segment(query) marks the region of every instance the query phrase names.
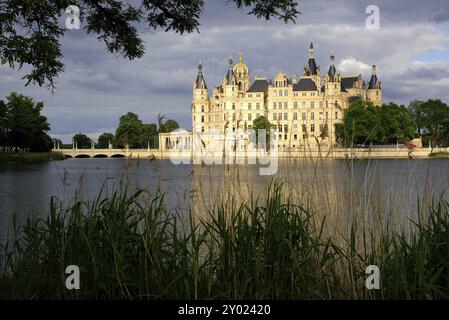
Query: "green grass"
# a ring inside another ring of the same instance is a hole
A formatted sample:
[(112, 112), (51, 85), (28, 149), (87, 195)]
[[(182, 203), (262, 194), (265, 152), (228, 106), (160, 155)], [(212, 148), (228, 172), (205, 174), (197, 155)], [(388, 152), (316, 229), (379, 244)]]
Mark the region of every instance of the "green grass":
[(435, 152), (430, 154), (430, 157), (437, 158), (449, 158), (449, 152)]
[[(336, 242), (332, 235), (325, 232), (326, 220), (315, 217), (313, 208), (300, 207), (284, 196), (281, 185), (270, 185), (265, 201), (253, 200), (249, 203), (218, 203), (202, 220), (193, 213), (186, 218), (166, 209), (163, 195), (151, 194), (141, 190), (131, 195), (126, 189), (115, 191), (110, 197), (101, 193), (92, 201), (79, 199), (66, 209), (55, 197), (51, 201), (49, 215), (45, 218), (29, 218), (24, 226), (16, 228), (16, 237), (1, 247), (0, 262), (0, 299), (275, 299), (448, 299), (449, 292), (449, 205), (441, 199), (433, 204), (428, 218), (420, 218), (408, 232), (392, 232), (388, 227), (379, 233), (374, 232), (373, 228), (353, 223), (343, 243)], [(366, 265), (377, 264), (381, 271), (381, 290), (368, 291), (364, 286)], [(65, 287), (65, 267), (73, 264), (79, 266), (81, 271), (81, 289), (69, 291)], [(142, 205), (142, 198), (150, 200), (146, 206)]]
[(0, 153), (0, 163), (3, 162), (37, 162), (57, 160), (64, 160), (65, 156), (59, 152), (29, 152), (27, 153)]

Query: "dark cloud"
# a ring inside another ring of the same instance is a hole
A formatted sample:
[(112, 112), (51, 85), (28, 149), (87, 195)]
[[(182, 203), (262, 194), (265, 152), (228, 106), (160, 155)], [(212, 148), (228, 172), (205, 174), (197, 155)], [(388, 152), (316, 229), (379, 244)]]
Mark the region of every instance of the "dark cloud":
[[(201, 19), (202, 24), (199, 34), (181, 35), (170, 33), (145, 31), (143, 35), (147, 52), (142, 59), (131, 61), (107, 52), (104, 45), (93, 36), (80, 31), (72, 31), (67, 33), (62, 44), (66, 71), (58, 80), (58, 89), (53, 94), (47, 89), (34, 86), (24, 87), (24, 81), (20, 79), (28, 69), (19, 72), (0, 66), (0, 99), (14, 90), (32, 96), (37, 100), (46, 102), (45, 113), (48, 117), (52, 128), (51, 133), (68, 141), (73, 133), (82, 131), (94, 136), (100, 131), (113, 130), (117, 125), (119, 116), (129, 111), (137, 113), (145, 122), (155, 122), (159, 112), (177, 120), (186, 128), (191, 128), (191, 97), (192, 83), (196, 75), (196, 68), (199, 58), (203, 61), (205, 76), (209, 89), (219, 84), (227, 69), (227, 60), (230, 55), (237, 61), (239, 49), (243, 51), (252, 76), (273, 76), (280, 71), (300, 75), (307, 60), (309, 42), (313, 41), (317, 49), (317, 60), (324, 73), (328, 66), (328, 58), (331, 51), (336, 54), (339, 71), (344, 74), (361, 73), (367, 79), (370, 73), (369, 66), (375, 63), (378, 67), (378, 74), (384, 85), (384, 99), (407, 104), (411, 99), (437, 97), (449, 101), (449, 54), (446, 50), (449, 40), (447, 24), (449, 3), (445, 0), (418, 1), (412, 0), (319, 0), (301, 0), (299, 8), (303, 12), (296, 24), (285, 24), (279, 21), (266, 22), (247, 15), (247, 10), (239, 10), (221, 0), (208, 1)], [(370, 4), (379, 5), (381, 12), (381, 30), (371, 31), (365, 28), (365, 7)], [(440, 61), (415, 62), (417, 56), (431, 55), (436, 52), (440, 53)], [(446, 51), (448, 59), (441, 59)]]

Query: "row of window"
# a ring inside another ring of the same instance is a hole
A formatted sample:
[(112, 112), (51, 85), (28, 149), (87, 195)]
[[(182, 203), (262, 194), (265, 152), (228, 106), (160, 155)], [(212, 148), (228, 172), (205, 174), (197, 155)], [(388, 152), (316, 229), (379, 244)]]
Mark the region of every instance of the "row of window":
[[(277, 131), (284, 134), (284, 137), (286, 141), (288, 137), (287, 132), (288, 134), (288, 127), (289, 126), (285, 125), (284, 126), (280, 125), (281, 126), (273, 126), (274, 131), (275, 129), (279, 130)], [(306, 124), (301, 126), (301, 131), (304, 135), (303, 134), (303, 138), (306, 136), (307, 132), (307, 128)], [(315, 133), (315, 124), (311, 124), (310, 127), (310, 133)], [(323, 133), (324, 129), (324, 125), (320, 123), (319, 128), (319, 134)], [(213, 127), (209, 127), (209, 131), (213, 129), (217, 130), (220, 128), (217, 126)], [(294, 132), (296, 132), (298, 127), (299, 126), (295, 125), (292, 127), (294, 128)], [(292, 134), (294, 140), (297, 140), (297, 134)], [(205, 128), (203, 126), (200, 131), (205, 132)], [(234, 126), (231, 131), (235, 132), (236, 128)], [(278, 139), (282, 139), (282, 134), (280, 134)], [(249, 125), (247, 129), (251, 129), (251, 125)]]
[[(276, 121), (289, 120), (288, 113), (283, 113), (271, 113), (271, 120)], [(221, 121), (219, 113), (216, 115), (208, 115), (208, 122), (213, 122), (213, 121), (217, 122)], [(325, 113), (321, 112), (319, 114), (319, 120), (324, 120), (330, 118), (328, 112)], [(251, 121), (260, 116), (260, 113), (255, 114), (255, 118), (253, 119), (253, 114), (249, 113), (246, 120)], [(301, 113), (301, 120), (306, 121), (307, 119), (307, 113)], [(315, 121), (315, 113), (311, 111), (310, 116), (310, 120)], [(292, 120), (298, 120), (298, 113), (294, 112)], [(339, 112), (335, 112), (335, 117), (333, 118), (339, 120)], [(232, 114), (232, 121), (236, 121), (236, 114)], [(205, 123), (205, 117), (203, 114), (201, 117), (201, 122)], [(223, 115), (223, 121), (227, 121), (227, 114)], [(196, 116), (194, 116), (194, 121), (196, 121)], [(326, 116), (323, 118), (324, 114)]]
[[(272, 109), (288, 109), (289, 107), (289, 103), (287, 102), (273, 102), (272, 105)], [(309, 105), (311, 109), (315, 108), (315, 101), (311, 101), (309, 104), (305, 101), (301, 101), (301, 107), (306, 109)], [(329, 106), (329, 101), (319, 101), (318, 105), (319, 105), (320, 108), (326, 107), (327, 109)], [(298, 109), (299, 105), (299, 104), (296, 100), (293, 104), (293, 109)], [(255, 110), (260, 110), (261, 106), (261, 104), (259, 103), (255, 103)], [(253, 104), (252, 103), (248, 103), (248, 110), (252, 110), (253, 106)], [(232, 103), (232, 110), (235, 110), (236, 106), (235, 103)], [(201, 105), (201, 112), (205, 112), (205, 107)], [(337, 100), (333, 103), (334, 106), (338, 106), (339, 104)], [(243, 109), (244, 105), (243, 103), (240, 103), (240, 109)], [(226, 103), (224, 103), (225, 109), (226, 107)]]

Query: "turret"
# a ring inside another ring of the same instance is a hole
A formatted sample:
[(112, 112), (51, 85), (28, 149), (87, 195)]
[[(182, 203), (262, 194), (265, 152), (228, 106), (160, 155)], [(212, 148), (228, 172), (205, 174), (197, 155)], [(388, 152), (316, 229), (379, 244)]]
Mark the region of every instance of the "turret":
[(380, 81), (378, 81), (377, 74), (377, 69), (375, 65), (373, 65), (372, 68), (372, 74), (367, 90), (367, 100), (375, 105), (382, 105), (382, 86)]
[(326, 77), (325, 84), (325, 91), (327, 95), (338, 95), (341, 93), (342, 89), (341, 78), (339, 74), (337, 74), (337, 71), (335, 65), (335, 57), (332, 53), (330, 56), (330, 66)]

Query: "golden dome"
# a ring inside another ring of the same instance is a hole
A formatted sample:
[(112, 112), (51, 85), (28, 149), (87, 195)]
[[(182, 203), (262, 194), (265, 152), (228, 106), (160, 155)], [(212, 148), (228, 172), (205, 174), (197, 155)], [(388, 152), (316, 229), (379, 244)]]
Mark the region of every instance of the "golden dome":
[(243, 59), (243, 55), (241, 51), (240, 50), (239, 59), (239, 63), (236, 64), (233, 69), (234, 73), (234, 74), (238, 75), (241, 74), (245, 75), (249, 74), (249, 70), (246, 64), (244, 64)]

